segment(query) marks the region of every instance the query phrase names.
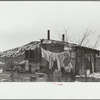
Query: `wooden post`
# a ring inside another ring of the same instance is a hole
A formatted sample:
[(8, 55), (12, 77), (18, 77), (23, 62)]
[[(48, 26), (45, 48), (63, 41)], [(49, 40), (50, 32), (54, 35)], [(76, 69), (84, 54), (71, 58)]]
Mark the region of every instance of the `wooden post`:
[(86, 72), (86, 83), (87, 81), (87, 70)]
[[(86, 66), (87, 68), (86, 61), (86, 57), (85, 58), (85, 73), (86, 83), (87, 81), (87, 69)], [(85, 50), (85, 55), (86, 55), (86, 51)]]
[(78, 52), (76, 48), (75, 47), (76, 51), (76, 55), (75, 64), (75, 70), (74, 74), (75, 72), (74, 76), (75, 74), (75, 78), (76, 80), (76, 76), (77, 66), (77, 62)]

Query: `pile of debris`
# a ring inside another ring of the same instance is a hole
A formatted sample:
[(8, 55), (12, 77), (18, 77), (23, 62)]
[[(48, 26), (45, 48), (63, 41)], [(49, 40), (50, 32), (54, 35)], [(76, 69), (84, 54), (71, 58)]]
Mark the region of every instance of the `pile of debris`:
[(11, 75), (10, 73), (0, 73), (0, 82), (12, 82)]

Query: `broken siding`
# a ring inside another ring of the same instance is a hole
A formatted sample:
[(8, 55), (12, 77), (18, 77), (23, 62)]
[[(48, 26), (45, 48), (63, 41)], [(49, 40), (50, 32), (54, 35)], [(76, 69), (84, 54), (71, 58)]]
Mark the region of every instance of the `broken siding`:
[[(76, 63), (75, 67), (76, 71), (75, 69), (76, 73), (76, 74), (80, 75), (84, 75), (86, 70), (89, 69), (90, 71), (90, 73), (97, 72), (97, 70), (99, 67), (99, 65), (97, 69), (97, 65), (96, 56), (99, 52), (99, 51), (92, 49), (83, 47), (79, 46), (81, 47), (76, 47)], [(87, 60), (88, 58), (88, 62), (86, 62)]]

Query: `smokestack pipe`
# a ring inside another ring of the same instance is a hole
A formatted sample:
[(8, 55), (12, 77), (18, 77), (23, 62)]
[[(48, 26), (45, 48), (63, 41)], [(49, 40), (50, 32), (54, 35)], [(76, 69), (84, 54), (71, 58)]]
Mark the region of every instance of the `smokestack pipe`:
[(50, 39), (50, 31), (49, 29), (47, 35), (48, 33), (47, 38), (49, 41)]
[(62, 34), (62, 39), (63, 43), (65, 40), (65, 36), (66, 35)]

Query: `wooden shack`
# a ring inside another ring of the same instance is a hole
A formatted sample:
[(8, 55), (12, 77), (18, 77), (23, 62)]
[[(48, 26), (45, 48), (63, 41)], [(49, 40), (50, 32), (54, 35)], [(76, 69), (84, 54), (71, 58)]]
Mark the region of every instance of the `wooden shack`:
[[(90, 48), (82, 46), (79, 46), (75, 44), (67, 43), (63, 41), (59, 41), (53, 40), (42, 39), (41, 42), (41, 47), (45, 49), (46, 50), (50, 50), (48, 51), (59, 53), (64, 51), (69, 50), (71, 54), (71, 58), (73, 63), (74, 68), (75, 68), (74, 70), (77, 76), (78, 75), (85, 75), (86, 73), (87, 68), (89, 71), (90, 69), (90, 73), (99, 72), (100, 72), (100, 51), (95, 49)], [(66, 48), (68, 49), (65, 49)], [(87, 64), (89, 65), (86, 65)]]
[(69, 43), (64, 41), (64, 34), (62, 37), (62, 41), (52, 40), (50, 38), (50, 33), (48, 30), (48, 35), (47, 39), (42, 39), (40, 40), (40, 44), (33, 50), (27, 50), (26, 49), (25, 54), (26, 68), (25, 66), (26, 71), (32, 72), (33, 71), (34, 73), (34, 70), (38, 70), (47, 69), (46, 71), (44, 70), (45, 73), (48, 69), (49, 64), (47, 60), (43, 58), (42, 59), (41, 48), (44, 48), (42, 49), (47, 50), (54, 53), (60, 53), (65, 51), (69, 51), (71, 55), (71, 60), (75, 74), (78, 75), (85, 75), (87, 69), (91, 71), (89, 72), (92, 73), (100, 71), (100, 57), (97, 56), (100, 56), (100, 51), (95, 49), (90, 48), (82, 46), (80, 46), (76, 44)]
[(91, 70), (90, 71), (90, 73), (98, 72), (96, 64), (98, 61), (95, 59), (97, 59), (96, 55), (100, 55), (99, 54), (100, 51), (90, 48), (81, 46), (75, 46), (76, 58), (75, 66), (75, 70), (77, 75), (85, 75), (87, 69)]

